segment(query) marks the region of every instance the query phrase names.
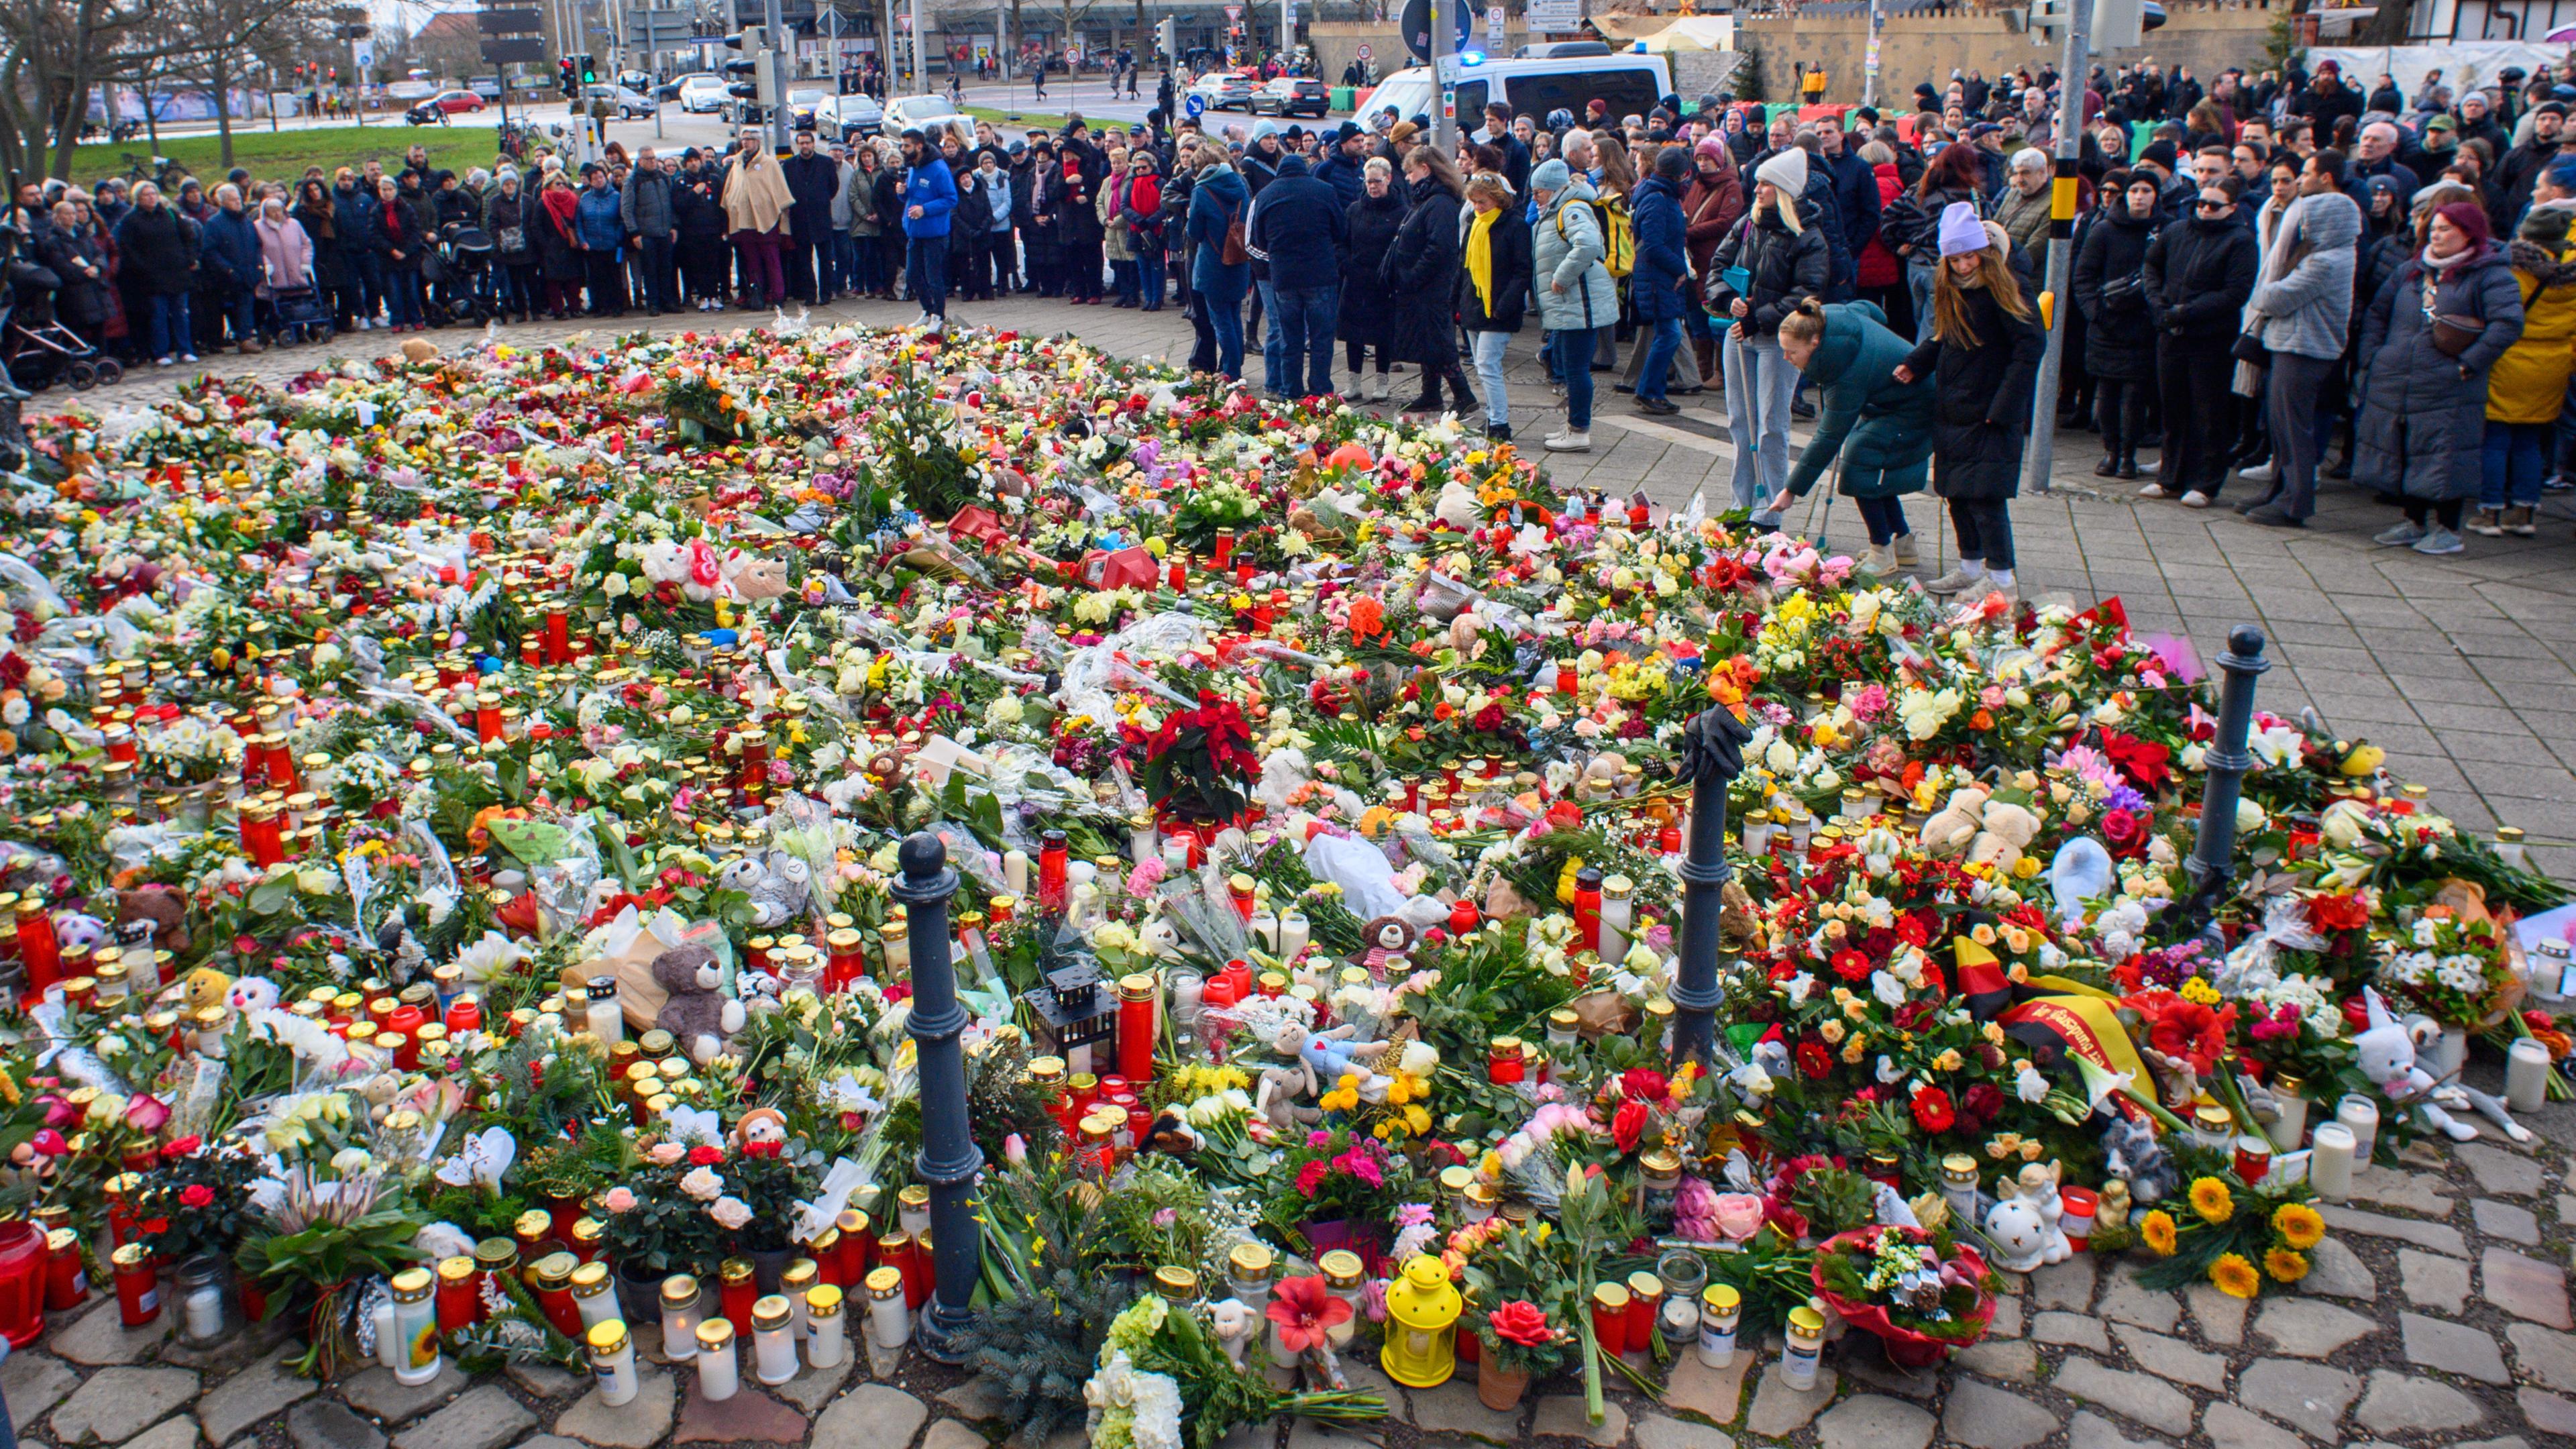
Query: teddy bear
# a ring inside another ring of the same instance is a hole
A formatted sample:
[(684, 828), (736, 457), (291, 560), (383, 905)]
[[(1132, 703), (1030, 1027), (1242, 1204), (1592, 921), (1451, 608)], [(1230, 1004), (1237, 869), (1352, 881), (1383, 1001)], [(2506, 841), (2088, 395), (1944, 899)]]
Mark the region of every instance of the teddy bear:
[(725, 579), (738, 598), (755, 601), (779, 597), (788, 592), (787, 569), (784, 560), (762, 556), (738, 548), (727, 551), (723, 567)]
[(438, 358), (440, 354), (436, 344), (424, 338), (414, 337), (404, 340), (400, 349), (407, 360), (414, 364), (422, 364)]
[(653, 980), (670, 993), (653, 1024), (672, 1033), (701, 1067), (721, 1052), (727, 1038), (742, 1028), (745, 1018), (742, 1004), (721, 994), (722, 971), (713, 952), (703, 945), (687, 944), (661, 952), (651, 963)]
[(1982, 828), (1982, 816), (1988, 800), (1988, 792), (1981, 788), (1970, 786), (1953, 791), (1946, 806), (1925, 821), (1919, 832), (1920, 843), (1926, 851), (1935, 855), (1949, 854), (1954, 848), (1964, 848)]
[(184, 895), (174, 886), (148, 883), (127, 889), (118, 895), (114, 924), (118, 939), (127, 946), (185, 954), (190, 950), (194, 939), (187, 923), (187, 908)]
[(1989, 799), (1985, 805), (1982, 816), (1982, 827), (1968, 845), (1967, 864), (1991, 866), (2000, 876), (2013, 873), (2040, 828), (2039, 818), (2026, 807), (2007, 801)]
[(224, 1005), (237, 1015), (245, 1014), (276, 1007), (280, 999), (280, 990), (276, 983), (261, 977), (244, 976), (232, 981), (224, 996)]
[(184, 1006), (190, 1015), (210, 1007), (225, 1006), (232, 983), (231, 977), (214, 968), (201, 966), (190, 972), (182, 981)]
[(1385, 978), (1389, 960), (1411, 956), (1417, 948), (1421, 934), (1412, 924), (1399, 916), (1388, 915), (1369, 920), (1363, 929), (1364, 950), (1358, 961), (1380, 980)]
[(717, 873), (717, 883), (724, 889), (740, 891), (751, 899), (754, 926), (766, 931), (781, 927), (805, 911), (811, 900), (812, 868), (801, 858), (783, 849), (771, 849), (762, 858), (742, 857), (727, 862)]

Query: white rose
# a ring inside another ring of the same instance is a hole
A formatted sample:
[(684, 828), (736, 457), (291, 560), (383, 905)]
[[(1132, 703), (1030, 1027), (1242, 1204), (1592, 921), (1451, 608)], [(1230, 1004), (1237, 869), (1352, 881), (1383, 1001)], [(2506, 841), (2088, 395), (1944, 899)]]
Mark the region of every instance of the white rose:
[(700, 1201), (713, 1201), (723, 1193), (724, 1183), (722, 1177), (707, 1166), (699, 1166), (684, 1176), (680, 1183), (682, 1190)]
[(730, 1231), (738, 1231), (749, 1221), (751, 1214), (749, 1206), (740, 1200), (729, 1196), (724, 1196), (715, 1201), (709, 1210), (712, 1217), (722, 1226)]

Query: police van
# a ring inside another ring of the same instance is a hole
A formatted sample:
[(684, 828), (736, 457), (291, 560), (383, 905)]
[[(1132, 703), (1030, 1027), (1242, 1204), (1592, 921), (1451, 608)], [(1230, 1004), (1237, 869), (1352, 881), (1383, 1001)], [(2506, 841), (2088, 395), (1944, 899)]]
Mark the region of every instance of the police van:
[[(1479, 126), (1487, 103), (1501, 99), (1515, 117), (1526, 114), (1541, 122), (1555, 109), (1568, 110), (1580, 123), (1593, 99), (1601, 99), (1613, 121), (1628, 115), (1645, 115), (1672, 91), (1665, 56), (1612, 49), (1603, 42), (1593, 41), (1530, 45), (1511, 58), (1488, 58), (1473, 50), (1462, 52), (1458, 83), (1455, 87), (1455, 114), (1467, 130)], [(1363, 123), (1371, 123), (1391, 105), (1400, 119), (1433, 116), (1439, 104), (1439, 88), (1431, 66), (1413, 66), (1395, 73), (1371, 92), (1358, 109)]]

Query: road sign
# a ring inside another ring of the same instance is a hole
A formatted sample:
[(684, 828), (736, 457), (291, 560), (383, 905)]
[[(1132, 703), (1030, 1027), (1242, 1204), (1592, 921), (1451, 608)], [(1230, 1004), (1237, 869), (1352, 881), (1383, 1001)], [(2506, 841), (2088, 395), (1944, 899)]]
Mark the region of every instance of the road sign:
[[(1400, 27), (1406, 46), (1418, 60), (1428, 61), (1431, 57), (1431, 0), (1407, 0), (1402, 12)], [(1469, 48), (1473, 14), (1473, 6), (1460, 0), (1453, 0), (1452, 9), (1456, 21), (1458, 48)]]
[(540, 12), (533, 8), (497, 8), (481, 10), (477, 16), (479, 32), (486, 36), (501, 36), (535, 34), (542, 31)]
[(1244, 7), (1238, 4), (1230, 4), (1223, 7), (1228, 23), (1239, 22), (1242, 18)]
[(1582, 26), (1582, 0), (1528, 0), (1525, 17), (1531, 31), (1549, 33), (1576, 31)]
[(1501, 4), (1490, 5), (1486, 12), (1487, 32), (1490, 45), (1499, 47), (1505, 32), (1505, 10)]
[(1370, 44), (1363, 42), (1356, 47), (1356, 58), (1362, 62), (1369, 62), (1373, 60), (1373, 50)]
[(1184, 103), (1184, 110), (1187, 117), (1195, 120), (1202, 116), (1206, 108), (1205, 96), (1194, 92), (1187, 96)]
[(541, 36), (522, 36), (518, 37), (485, 37), (480, 44), (480, 57), (487, 63), (497, 65), (516, 63), (541, 64), (546, 60), (545, 42)]

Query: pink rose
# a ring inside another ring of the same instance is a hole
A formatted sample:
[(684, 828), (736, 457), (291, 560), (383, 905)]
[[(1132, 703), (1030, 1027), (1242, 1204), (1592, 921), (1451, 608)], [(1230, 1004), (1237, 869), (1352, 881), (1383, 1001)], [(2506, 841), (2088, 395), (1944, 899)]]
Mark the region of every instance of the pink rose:
[(676, 1164), (685, 1156), (686, 1150), (684, 1145), (671, 1142), (663, 1142), (655, 1145), (650, 1151), (652, 1161), (659, 1165), (667, 1166)]
[(635, 1194), (628, 1188), (622, 1185), (609, 1190), (604, 1197), (604, 1205), (610, 1213), (616, 1214), (625, 1212), (633, 1208), (636, 1202)]
[(1719, 1229), (1729, 1240), (1740, 1242), (1750, 1238), (1761, 1226), (1764, 1216), (1763, 1200), (1759, 1196), (1741, 1193), (1727, 1193), (1718, 1195), (1715, 1212)]

